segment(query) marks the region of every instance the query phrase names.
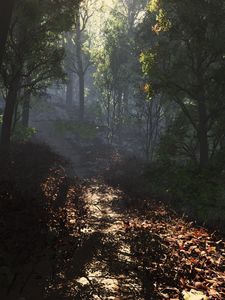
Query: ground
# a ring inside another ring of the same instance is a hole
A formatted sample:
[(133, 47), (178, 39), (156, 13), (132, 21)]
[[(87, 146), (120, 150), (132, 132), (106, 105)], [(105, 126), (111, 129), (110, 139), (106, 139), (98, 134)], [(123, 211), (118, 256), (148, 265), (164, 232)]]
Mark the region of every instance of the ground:
[[(103, 144), (97, 139), (80, 143), (79, 150), (68, 140), (56, 134), (51, 124), (41, 123), (38, 133), (32, 144), (14, 145), (13, 163), (8, 173), (1, 173), (0, 240), (0, 300), (31, 300), (118, 299), (148, 300), (169, 299), (225, 299), (225, 244), (223, 239), (201, 227), (189, 222), (183, 217), (179, 216), (167, 206), (165, 202), (153, 199), (145, 194), (134, 193), (135, 177), (137, 182), (138, 162), (126, 161), (129, 166), (125, 167), (125, 158), (118, 150)], [(121, 178), (128, 178), (129, 183), (121, 181)], [(122, 165), (123, 169), (115, 168)], [(42, 144), (43, 140), (49, 146)], [(71, 162), (66, 162), (69, 157)]]

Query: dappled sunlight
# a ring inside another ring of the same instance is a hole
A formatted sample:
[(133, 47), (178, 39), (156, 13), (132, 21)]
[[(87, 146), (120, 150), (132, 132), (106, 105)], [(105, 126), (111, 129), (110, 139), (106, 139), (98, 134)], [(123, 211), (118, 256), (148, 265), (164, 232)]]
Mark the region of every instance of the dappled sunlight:
[[(96, 181), (82, 187), (83, 191), (80, 195), (87, 212), (85, 222), (84, 219), (77, 232), (77, 225), (74, 228), (72, 225), (77, 224), (78, 217), (76, 209), (70, 200), (77, 196), (77, 187), (68, 187), (66, 201), (59, 206), (53, 203), (58, 196), (59, 192), (56, 177), (51, 181), (53, 182), (51, 194), (53, 199), (51, 212), (54, 221), (50, 225), (50, 232), (57, 232), (58, 237), (56, 243), (56, 252), (53, 264), (55, 263), (53, 277), (49, 277), (49, 283), (46, 289), (46, 294), (47, 298), (56, 293), (61, 294), (65, 297), (76, 296), (80, 295), (81, 299), (114, 299), (123, 295), (128, 299), (133, 299), (134, 295), (141, 295), (142, 287), (142, 283), (133, 269), (135, 265), (135, 261), (132, 255), (130, 242), (126, 238), (127, 223), (125, 215), (114, 210), (115, 202), (120, 201), (123, 192)], [(65, 223), (63, 228), (58, 224), (61, 214)], [(70, 244), (76, 236), (80, 241), (78, 245)], [(61, 174), (58, 179), (58, 184), (62, 178)], [(48, 187), (48, 198), (49, 196), (49, 185)], [(42, 183), (42, 187), (47, 186)], [(57, 213), (53, 210), (56, 208)]]
[[(65, 231), (56, 243), (57, 249), (55, 262), (56, 266), (54, 275), (50, 279), (46, 294), (47, 298), (55, 294), (62, 294), (63, 299), (74, 297), (85, 299), (165, 299), (178, 297), (186, 287), (194, 289), (200, 286), (200, 279), (204, 272), (207, 284), (204, 288), (211, 293), (217, 289), (221, 291), (224, 278), (222, 265), (224, 260), (220, 250), (224, 244), (220, 241), (216, 244), (205, 229), (197, 229), (183, 219), (179, 218), (164, 205), (157, 201), (149, 199), (131, 199), (119, 189), (109, 186), (97, 179), (86, 181), (79, 185), (70, 185), (66, 190), (66, 200), (58, 208), (58, 215), (51, 212), (54, 220), (59, 220), (59, 215), (64, 213), (64, 228), (69, 231), (65, 235)], [(53, 206), (60, 192), (57, 185), (62, 183), (63, 178), (62, 174), (55, 172), (56, 177), (47, 182), (52, 182), (52, 188), (51, 195), (53, 199)], [(74, 206), (74, 199), (81, 201), (86, 213), (86, 218), (82, 217), (78, 227), (79, 213), (79, 205)], [(59, 230), (55, 223), (55, 227), (50, 226), (51, 231)], [(207, 260), (207, 266), (211, 265), (211, 271), (204, 268)], [(47, 191), (49, 196), (49, 185)]]
[[(31, 295), (33, 300), (39, 300), (43, 298), (47, 300), (96, 299), (103, 300), (114, 299), (147, 300), (164, 299), (179, 299), (180, 295), (191, 290), (198, 290), (213, 296), (212, 299), (223, 299), (219, 296), (224, 293), (224, 266), (225, 258), (224, 253), (225, 245), (223, 240), (217, 239), (205, 229), (199, 228), (188, 222), (169, 209), (166, 205), (148, 197), (132, 197), (120, 188), (113, 187), (105, 183), (100, 179), (84, 180), (68, 178), (64, 169), (51, 163), (39, 176), (33, 188), (36, 192), (34, 199), (29, 202), (24, 203), (25, 207), (20, 212), (18, 198), (24, 199), (15, 189), (11, 195), (12, 201), (3, 208), (8, 212), (4, 215), (3, 224), (3, 236), (10, 245), (18, 244), (11, 256), (17, 257), (18, 249), (24, 249), (19, 260), (20, 264), (12, 269), (20, 270), (18, 277), (12, 285), (9, 300), (14, 300), (16, 294)], [(6, 234), (11, 227), (20, 229), (9, 239)], [(24, 178), (20, 176), (20, 184), (26, 183), (28, 176), (24, 173)], [(40, 172), (44, 170), (40, 164)], [(29, 257), (29, 263), (25, 263)], [(5, 247), (4, 241), (1, 246)]]
[(59, 191), (60, 185), (63, 181), (65, 178), (65, 174), (60, 174), (62, 173), (58, 170), (50, 169), (49, 172), (48, 176), (41, 185), (41, 187), (46, 197), (47, 198), (53, 200), (51, 201), (55, 201), (57, 198)]
[(0, 300), (225, 300), (225, 123), (224, 119), (225, 71), (225, 0), (172, 0), (46, 0), (0, 1)]
[[(87, 228), (90, 227), (89, 232), (99, 231), (102, 236), (102, 245), (93, 261), (92, 261), (87, 265), (86, 278), (82, 280), (78, 278), (78, 282), (82, 281), (84, 285), (89, 285), (94, 288), (93, 299), (115, 299), (115, 297), (123, 295), (122, 288), (129, 291), (129, 286), (136, 285), (136, 289), (141, 289), (140, 283), (138, 283), (129, 276), (124, 274), (123, 266), (124, 266), (131, 260), (130, 255), (130, 248), (129, 244), (126, 244), (123, 238), (125, 231), (124, 220), (125, 216), (114, 211), (111, 203), (121, 198), (121, 191), (112, 188), (104, 185), (97, 182), (89, 187), (83, 197), (87, 205), (88, 213)], [(111, 260), (114, 256), (115, 270), (111, 269)], [(99, 296), (100, 290), (104, 290), (105, 295)]]

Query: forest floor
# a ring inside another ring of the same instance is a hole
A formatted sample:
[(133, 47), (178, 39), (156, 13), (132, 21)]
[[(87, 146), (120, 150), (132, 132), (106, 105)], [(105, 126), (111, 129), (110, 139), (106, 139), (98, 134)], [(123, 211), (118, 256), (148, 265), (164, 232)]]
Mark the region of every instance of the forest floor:
[[(126, 300), (191, 299), (195, 300), (208, 299), (225, 299), (225, 243), (223, 239), (201, 227), (199, 227), (179, 216), (164, 203), (151, 198), (139, 190), (142, 181), (138, 161), (127, 159), (121, 153), (109, 146), (93, 142), (80, 144), (79, 150), (71, 143), (54, 134), (51, 127), (42, 126), (36, 139), (39, 143), (30, 143), (23, 145), (15, 145), (12, 166), (7, 172), (1, 172), (0, 189), (0, 300), (33, 300), (116, 299)], [(42, 141), (48, 143), (51, 148), (40, 143)], [(71, 163), (66, 163), (67, 158), (71, 158)]]

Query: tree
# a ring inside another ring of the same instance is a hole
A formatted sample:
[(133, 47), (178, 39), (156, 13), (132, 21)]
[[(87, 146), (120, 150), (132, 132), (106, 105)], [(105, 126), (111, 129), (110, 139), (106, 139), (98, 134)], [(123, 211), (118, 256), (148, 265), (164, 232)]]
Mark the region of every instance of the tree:
[(142, 56), (143, 68), (145, 72), (149, 77), (151, 86), (155, 94), (163, 94), (164, 96), (177, 103), (192, 126), (198, 140), (199, 146), (199, 161), (201, 168), (207, 167), (209, 162), (210, 153), (214, 139), (209, 137), (216, 123), (218, 116), (224, 113), (225, 108), (224, 103), (225, 81), (223, 74), (225, 70), (225, 42), (224, 38), (225, 30), (225, 4), (223, 0), (213, 1), (207, 1), (203, 0), (195, 1), (183, 1), (173, 0), (167, 1), (150, 1), (149, 9), (155, 16), (155, 24), (152, 24), (152, 28), (155, 33), (155, 38), (149, 51), (146, 51)]
[[(76, 36), (75, 40), (76, 50), (76, 58), (74, 66), (74, 72), (78, 75), (79, 81), (79, 100), (80, 106), (79, 117), (81, 121), (84, 119), (85, 103), (85, 93), (84, 95), (85, 87), (85, 75), (91, 65), (90, 56), (86, 48), (85, 50), (85, 44), (88, 40), (88, 34), (85, 30), (87, 26), (88, 22), (93, 15), (95, 11), (94, 6), (96, 1), (90, 0), (86, 0), (80, 5), (80, 9), (77, 10), (76, 19)], [(90, 44), (89, 47), (90, 49)]]
[(11, 20), (15, 0), (2, 0), (0, 3), (0, 67), (2, 63), (3, 52), (4, 54), (5, 46), (6, 42), (9, 28)]
[(71, 110), (72, 105), (74, 101), (74, 96), (75, 78), (73, 68), (72, 69), (71, 64), (74, 58), (74, 50), (73, 35), (71, 32), (67, 32), (65, 35), (64, 39), (65, 55), (65, 71), (67, 76), (66, 83), (66, 106), (69, 113)]
[(108, 129), (108, 137), (111, 143), (117, 133), (120, 141), (122, 130), (124, 129), (129, 118), (129, 112), (133, 107), (139, 86), (138, 82), (142, 76), (138, 58), (139, 56), (137, 48), (134, 42), (139, 16), (142, 11), (144, 1), (139, 2), (133, 1), (127, 1), (118, 1), (114, 8), (111, 11), (105, 25), (105, 28), (102, 34), (101, 46), (97, 47), (96, 52), (99, 54), (94, 58), (96, 68), (95, 77), (95, 82), (100, 94), (103, 111)]
[(85, 108), (85, 76), (91, 64), (89, 52), (90, 42), (89, 35), (87, 31), (87, 26), (90, 19), (93, 15), (95, 11), (95, 1), (91, 0), (87, 0), (80, 2), (76, 10), (75, 17), (75, 30), (67, 34), (67, 59), (66, 64), (67, 64), (68, 86), (68, 90), (69, 94), (67, 96), (71, 96), (71, 92), (73, 77), (73, 72), (78, 76), (79, 86), (79, 118), (82, 122), (84, 120)]
[(14, 16), (10, 31), (10, 37), (7, 44), (7, 52), (5, 56), (1, 74), (3, 79), (6, 103), (3, 118), (0, 144), (4, 154), (8, 155), (10, 147), (10, 140), (12, 128), (12, 124), (19, 93), (23, 92), (24, 98), (27, 101), (29, 95), (43, 89), (48, 86), (53, 79), (58, 78), (62, 78), (63, 74), (61, 64), (63, 57), (62, 43), (60, 41), (60, 34), (63, 30), (68, 29), (69, 24), (67, 16), (60, 19), (61, 23), (59, 24), (58, 16), (62, 17), (59, 9), (56, 14), (52, 13), (52, 9), (49, 2), (29, 1), (24, 1), (15, 8)]

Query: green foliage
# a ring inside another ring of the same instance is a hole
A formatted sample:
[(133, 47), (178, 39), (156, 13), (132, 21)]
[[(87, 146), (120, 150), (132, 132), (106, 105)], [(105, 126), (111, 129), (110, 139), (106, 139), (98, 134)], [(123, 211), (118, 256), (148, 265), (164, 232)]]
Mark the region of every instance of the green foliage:
[[(6, 91), (12, 87), (14, 76), (21, 77), (19, 89), (23, 88), (25, 93), (36, 94), (46, 89), (55, 80), (65, 80), (65, 74), (62, 65), (64, 57), (64, 48), (60, 41), (62, 32), (70, 28), (64, 23), (62, 18), (70, 18), (71, 12), (67, 5), (72, 5), (72, 2), (68, 0), (59, 0), (53, 10), (52, 8), (52, 1), (27, 0), (16, 5), (13, 17), (13, 21), (10, 30), (10, 38), (7, 43), (7, 50), (4, 59), (1, 73)], [(70, 22), (70, 27), (72, 26), (72, 22)]]
[(197, 159), (197, 155), (198, 145), (197, 138), (194, 134), (193, 128), (190, 125), (188, 120), (184, 114), (180, 111), (176, 111), (176, 115), (170, 120), (165, 131), (161, 136), (158, 147), (157, 156), (160, 161), (175, 161), (184, 163), (187, 162), (196, 163)]
[(192, 217), (196, 217), (199, 221), (208, 223), (210, 225), (214, 225), (218, 226), (225, 221), (225, 194), (224, 175), (216, 169), (209, 169), (202, 172), (190, 165), (183, 166), (173, 162), (165, 161), (162, 163), (158, 162), (157, 164), (150, 166), (146, 172), (146, 175), (149, 179), (150, 188), (153, 194), (161, 197), (173, 199), (174, 204), (177, 209), (186, 213)]
[(20, 123), (19, 122), (16, 126), (12, 136), (12, 140), (15, 142), (26, 142), (32, 138), (36, 132), (37, 132), (35, 128), (27, 127), (24, 126)]
[[(223, 133), (218, 131), (218, 119), (224, 115), (224, 99), (225, 85), (224, 76), (225, 44), (224, 33), (225, 35), (225, 6), (223, 0), (196, 1), (162, 0), (151, 0), (149, 6), (149, 12), (152, 16), (151, 22), (152, 32), (154, 36), (147, 50), (145, 50), (141, 56), (141, 60), (144, 74), (154, 94), (164, 98), (168, 102), (175, 103), (180, 107), (192, 128), (192, 136), (189, 140), (192, 142), (193, 137), (198, 139), (199, 145), (197, 158), (202, 167), (209, 163), (209, 158), (214, 152), (214, 146), (218, 141), (223, 139)], [(190, 134), (186, 132), (185, 135)]]
[(72, 121), (63, 121), (59, 120), (61, 121), (56, 121), (54, 124), (55, 130), (61, 134), (69, 133), (76, 134), (83, 138), (94, 138), (97, 134), (99, 130), (98, 128), (90, 124)]
[(144, 74), (146, 74), (147, 75), (151, 69), (151, 67), (155, 60), (155, 54), (150, 52), (151, 51), (148, 51), (141, 53), (140, 60), (141, 64), (142, 62), (142, 67)]
[(101, 120), (102, 116), (102, 109), (101, 104), (98, 100), (97, 102), (92, 102), (88, 105), (86, 109), (87, 109), (88, 114), (92, 115), (92, 116), (96, 121), (97, 125)]
[(101, 106), (102, 118), (102, 122), (107, 126), (109, 133), (109, 141), (112, 142), (114, 137), (119, 133), (124, 126), (128, 124), (127, 120), (131, 111), (135, 109), (137, 99), (140, 95), (140, 83), (142, 75), (139, 59), (140, 52), (139, 43), (135, 43), (135, 37), (137, 36), (138, 22), (138, 16), (143, 10), (146, 1), (126, 1), (124, 2), (118, 1), (117, 5), (112, 9), (106, 22), (105, 27), (102, 33), (101, 42), (101, 47), (94, 51), (92, 55), (96, 70), (94, 75), (95, 83), (99, 93), (99, 102)]

